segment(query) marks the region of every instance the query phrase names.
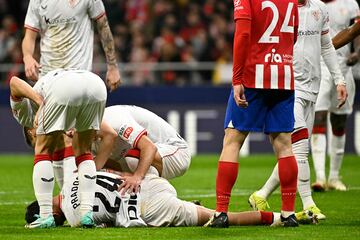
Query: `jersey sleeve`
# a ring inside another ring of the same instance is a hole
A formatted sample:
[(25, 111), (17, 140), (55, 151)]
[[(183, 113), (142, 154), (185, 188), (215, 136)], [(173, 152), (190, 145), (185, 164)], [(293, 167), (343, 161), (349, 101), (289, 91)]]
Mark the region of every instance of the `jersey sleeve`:
[(105, 15), (105, 8), (103, 3), (102, 0), (88, 0), (88, 13), (91, 19), (98, 19)]
[(321, 34), (323, 35), (328, 33), (330, 28), (329, 23), (329, 14), (327, 8), (325, 4), (322, 4), (321, 8), (322, 18), (322, 29)]
[(108, 121), (110, 125), (114, 128), (117, 133), (118, 137), (119, 137), (126, 142), (132, 146), (132, 148), (136, 148), (138, 142), (141, 137), (142, 136), (147, 134), (147, 132), (145, 128), (138, 124), (130, 114), (125, 114), (125, 113), (119, 118)]
[(38, 0), (30, 0), (29, 5), (27, 10), (27, 14), (26, 14), (24, 27), (33, 31), (38, 32), (40, 31), (40, 24), (41, 18), (39, 14), (39, 10), (40, 4)]
[(234, 20), (240, 19), (243, 18), (247, 19), (251, 19), (251, 5), (250, 0), (234, 0)]
[(18, 123), (22, 126), (27, 127), (32, 127), (35, 113), (29, 99), (25, 98), (19, 99), (17, 99), (10, 97), (10, 104), (13, 116)]

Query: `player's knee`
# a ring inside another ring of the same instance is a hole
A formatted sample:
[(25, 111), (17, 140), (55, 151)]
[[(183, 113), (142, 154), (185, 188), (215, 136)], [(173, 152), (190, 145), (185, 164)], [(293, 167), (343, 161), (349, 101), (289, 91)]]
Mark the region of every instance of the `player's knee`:
[(347, 115), (340, 115), (332, 113), (331, 112), (330, 119), (331, 123), (332, 131), (335, 136), (342, 136), (345, 134), (345, 130), (346, 124)]

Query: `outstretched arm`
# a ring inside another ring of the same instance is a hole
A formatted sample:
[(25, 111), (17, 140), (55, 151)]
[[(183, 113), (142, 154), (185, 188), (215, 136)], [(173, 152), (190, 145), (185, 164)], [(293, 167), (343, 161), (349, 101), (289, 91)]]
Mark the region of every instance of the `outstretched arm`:
[(101, 42), (106, 56), (107, 63), (107, 67), (106, 82), (108, 86), (112, 91), (116, 89), (121, 83), (120, 73), (118, 67), (113, 36), (110, 29), (106, 15), (107, 14), (105, 14), (95, 21), (97, 22), (96, 23)]
[(360, 35), (360, 21), (358, 21), (351, 26), (345, 29), (340, 32), (335, 36), (332, 39), (333, 44), (335, 48), (336, 49), (340, 48), (345, 45), (349, 43), (355, 39), (356, 37)]

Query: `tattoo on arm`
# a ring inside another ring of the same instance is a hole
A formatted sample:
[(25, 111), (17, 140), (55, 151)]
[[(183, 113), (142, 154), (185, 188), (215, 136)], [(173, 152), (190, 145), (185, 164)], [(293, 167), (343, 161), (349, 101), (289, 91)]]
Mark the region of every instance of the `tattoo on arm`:
[(106, 15), (105, 15), (100, 18), (101, 19), (96, 20), (96, 24), (103, 48), (104, 51), (106, 56), (107, 62), (107, 64), (111, 65), (115, 65), (117, 64), (117, 60), (116, 55), (114, 42), (113, 38), (108, 22)]

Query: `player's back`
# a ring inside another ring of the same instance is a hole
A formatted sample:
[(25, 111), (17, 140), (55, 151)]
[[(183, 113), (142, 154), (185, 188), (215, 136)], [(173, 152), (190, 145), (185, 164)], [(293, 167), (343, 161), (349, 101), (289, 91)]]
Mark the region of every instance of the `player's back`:
[(297, 0), (290, 0), (234, 0), (234, 14), (235, 20), (240, 18), (251, 19), (251, 42), (244, 72), (244, 85), (249, 88), (280, 89), (294, 89), (293, 73), (292, 66), (293, 58), (294, 32), (294, 26), (297, 25), (298, 18), (297, 9)]

